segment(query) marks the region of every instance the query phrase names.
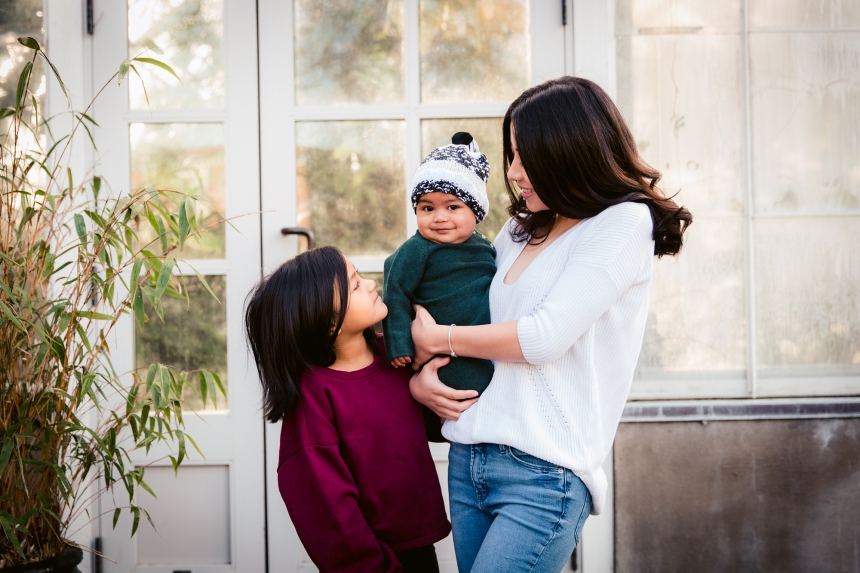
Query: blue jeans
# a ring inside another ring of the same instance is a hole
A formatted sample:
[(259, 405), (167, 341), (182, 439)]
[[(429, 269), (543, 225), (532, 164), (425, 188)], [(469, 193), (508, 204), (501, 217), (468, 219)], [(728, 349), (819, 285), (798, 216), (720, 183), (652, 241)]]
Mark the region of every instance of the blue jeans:
[(583, 525), (591, 509), (591, 497), (585, 485), (571, 470), (560, 467), (505, 445), (493, 444), (468, 445), (451, 443), (449, 455), (449, 492), (454, 544), (459, 573), (533, 572), (538, 573), (558, 573), (565, 566), (578, 542)]

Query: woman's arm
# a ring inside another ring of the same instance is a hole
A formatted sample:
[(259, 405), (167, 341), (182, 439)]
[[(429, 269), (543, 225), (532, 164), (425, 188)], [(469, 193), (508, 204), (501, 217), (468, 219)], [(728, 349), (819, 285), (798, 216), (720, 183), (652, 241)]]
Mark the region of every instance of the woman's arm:
[[(525, 360), (517, 335), (517, 321), (475, 326), (462, 326), (438, 325), (426, 309), (416, 304), (416, 317), (412, 324), (412, 336), (416, 352), (416, 365), (423, 364), (438, 354), (450, 354), (452, 348), (457, 355), (509, 362), (521, 362)], [(449, 329), (451, 336), (450, 348), (448, 341)]]
[[(455, 327), (451, 330), (451, 347), (457, 355), (502, 361), (526, 361), (532, 364), (544, 364), (556, 360), (567, 351), (588, 328), (610, 309), (634, 282), (640, 279), (643, 264), (653, 256), (652, 225), (648, 208), (638, 205), (629, 205), (601, 221), (575, 249), (558, 279), (535, 311), (519, 320), (487, 325)], [(418, 365), (436, 354), (450, 354), (448, 339), (449, 325), (438, 325), (424, 308), (416, 307), (416, 317), (411, 327)]]
[(450, 358), (436, 358), (431, 361), (418, 373), (414, 375), (410, 381), (410, 391), (414, 399), (428, 408), (440, 417), (453, 420), (457, 420), (463, 412), (477, 402), (478, 393), (474, 390), (455, 390), (442, 383), (438, 377), (438, 369), (450, 362)]

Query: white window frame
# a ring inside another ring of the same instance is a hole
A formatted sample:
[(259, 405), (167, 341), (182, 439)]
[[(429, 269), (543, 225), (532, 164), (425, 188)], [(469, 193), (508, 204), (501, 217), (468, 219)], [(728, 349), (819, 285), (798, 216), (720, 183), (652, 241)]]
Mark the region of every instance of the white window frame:
[[(714, 399), (729, 398), (735, 399), (833, 397), (831, 401), (838, 402), (842, 396), (850, 401), (850, 397), (860, 395), (860, 375), (817, 375), (814, 367), (806, 377), (783, 377), (761, 376), (758, 366), (756, 331), (755, 268), (754, 219), (786, 218), (781, 214), (757, 214), (754, 210), (751, 165), (750, 71), (748, 6), (749, 0), (742, 0), (738, 16), (741, 21), (740, 38), (742, 118), (742, 181), (744, 188), (743, 228), (744, 232), (744, 269), (746, 344), (745, 378), (711, 376), (698, 378), (694, 375), (667, 374), (665, 379), (634, 381), (630, 399), (638, 401)], [(573, 53), (570, 59), (574, 64), (566, 72), (593, 80), (604, 88), (612, 98), (616, 97), (615, 0), (570, 0), (573, 5)], [(790, 218), (832, 217), (845, 216), (844, 212), (790, 214)], [(679, 379), (684, 381), (683, 389), (679, 389)]]

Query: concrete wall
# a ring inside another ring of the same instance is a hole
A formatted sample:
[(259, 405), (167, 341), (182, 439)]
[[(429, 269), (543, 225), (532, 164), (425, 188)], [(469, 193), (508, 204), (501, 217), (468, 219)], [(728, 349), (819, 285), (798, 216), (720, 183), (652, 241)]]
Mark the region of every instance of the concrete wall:
[(617, 573), (676, 572), (860, 572), (860, 419), (850, 419), (629, 423), (620, 425), (615, 445), (615, 556)]

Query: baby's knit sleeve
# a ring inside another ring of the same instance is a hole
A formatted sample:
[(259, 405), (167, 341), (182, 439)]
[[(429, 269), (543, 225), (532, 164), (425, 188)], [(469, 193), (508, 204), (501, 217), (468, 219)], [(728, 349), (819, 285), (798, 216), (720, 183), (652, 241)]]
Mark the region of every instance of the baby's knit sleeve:
[(384, 262), (384, 279), (383, 300), (388, 308), (388, 313), (383, 322), (383, 329), (387, 362), (399, 357), (414, 357), (414, 347), (411, 336), (411, 323), (414, 318), (414, 311), (412, 307), (415, 291), (418, 287), (423, 276), (428, 252), (420, 242), (410, 239)]

